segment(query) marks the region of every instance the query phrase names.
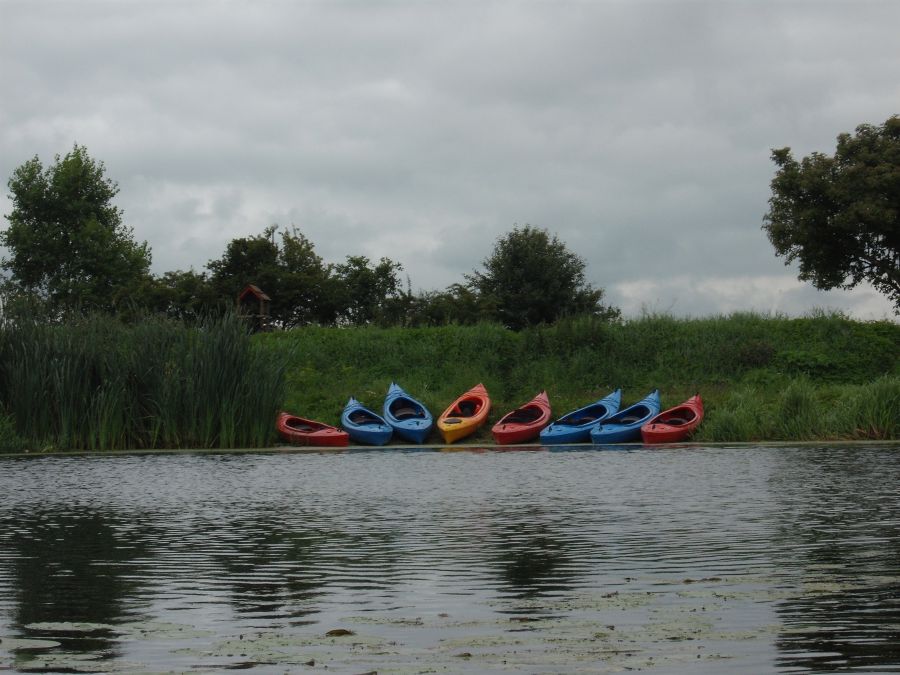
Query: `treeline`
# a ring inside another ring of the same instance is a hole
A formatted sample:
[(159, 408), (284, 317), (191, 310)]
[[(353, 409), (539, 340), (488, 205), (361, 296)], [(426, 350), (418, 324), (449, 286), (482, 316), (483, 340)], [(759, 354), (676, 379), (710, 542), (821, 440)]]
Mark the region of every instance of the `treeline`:
[(104, 164), (91, 158), (84, 147), (76, 145), (70, 153), (45, 168), (37, 156), (16, 169), (8, 183), (13, 205), (0, 241), (10, 253), (0, 263), (7, 276), (3, 283), (6, 306), (40, 302), (48, 319), (99, 312), (113, 313), (123, 318), (142, 316), (149, 312), (179, 319), (195, 319), (234, 304), (239, 293), (251, 282), (270, 296), (271, 325), (286, 328), (309, 325), (334, 326), (430, 326), (494, 321), (514, 329), (552, 322), (563, 316), (587, 315), (609, 319), (619, 317), (618, 310), (603, 304), (603, 290), (593, 288), (584, 277), (585, 262), (546, 230), (529, 226), (517, 227), (498, 241), (483, 267), (442, 291), (413, 292), (411, 281), (402, 277), (403, 264), (385, 257), (376, 262), (363, 255), (347, 255), (343, 262), (327, 263), (315, 252), (314, 245), (296, 228), (267, 227), (259, 234), (233, 239), (220, 257), (207, 262), (203, 270), (173, 271), (157, 276), (150, 273), (151, 252), (148, 244), (135, 241), (133, 231), (124, 224), (122, 211), (112, 203), (119, 187), (105, 175)]

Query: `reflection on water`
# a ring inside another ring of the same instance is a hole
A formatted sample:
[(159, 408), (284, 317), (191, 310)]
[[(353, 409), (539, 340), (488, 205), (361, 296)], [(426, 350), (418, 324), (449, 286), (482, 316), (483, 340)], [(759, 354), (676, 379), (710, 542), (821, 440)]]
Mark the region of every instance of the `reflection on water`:
[[(783, 549), (791, 553), (787, 562), (802, 571), (818, 592), (788, 599), (777, 607), (785, 628), (778, 640), (782, 663), (820, 671), (846, 670), (848, 663), (861, 670), (900, 664), (900, 511), (900, 476), (894, 456), (889, 463), (873, 462), (865, 452), (841, 464), (830, 462), (817, 466), (802, 465), (803, 458), (789, 453), (778, 459), (785, 465), (772, 479), (772, 493), (780, 497), (782, 514), (777, 533)], [(797, 483), (789, 486), (785, 482), (791, 478)]]
[[(316, 663), (334, 673), (401, 669), (464, 672), (619, 672), (630, 669), (684, 672), (800, 670), (899, 669), (900, 660), (900, 453), (896, 448), (816, 449), (631, 449), (627, 452), (363, 452), (323, 455), (204, 455), (0, 460), (0, 667), (37, 672), (181, 671), (241, 668), (278, 673)], [(32, 649), (3, 648), (12, 638), (51, 639), (61, 644)], [(326, 635), (339, 627), (351, 634)]]

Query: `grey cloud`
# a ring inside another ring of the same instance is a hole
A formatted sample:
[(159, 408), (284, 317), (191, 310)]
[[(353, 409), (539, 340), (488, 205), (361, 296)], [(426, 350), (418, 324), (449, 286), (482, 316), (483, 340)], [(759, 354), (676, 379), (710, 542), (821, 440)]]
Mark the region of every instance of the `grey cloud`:
[[(697, 291), (703, 279), (759, 277), (761, 280), (792, 273), (775, 257), (760, 227), (772, 174), (769, 148), (791, 145), (798, 154), (833, 149), (834, 136), (897, 113), (900, 6), (891, 2), (365, 3), (88, 3), (5, 2), (0, 24), (0, 84), (9, 95), (0, 108), (0, 171), (8, 177), (16, 165), (37, 154), (46, 161), (78, 142), (107, 164), (109, 175), (121, 184), (120, 202), (137, 237), (151, 242), (155, 270), (202, 268), (231, 238), (259, 232), (272, 222), (298, 225), (327, 260), (351, 254), (388, 255), (404, 264), (415, 288), (442, 288), (481, 264), (497, 237), (517, 223), (549, 227), (587, 260), (590, 280), (615, 295), (615, 284), (654, 290), (661, 304), (672, 303), (679, 288)], [(705, 301), (692, 306), (682, 292), (672, 311), (732, 306), (733, 295), (703, 290)], [(628, 312), (648, 299), (619, 293)], [(863, 307), (858, 294), (845, 301)]]

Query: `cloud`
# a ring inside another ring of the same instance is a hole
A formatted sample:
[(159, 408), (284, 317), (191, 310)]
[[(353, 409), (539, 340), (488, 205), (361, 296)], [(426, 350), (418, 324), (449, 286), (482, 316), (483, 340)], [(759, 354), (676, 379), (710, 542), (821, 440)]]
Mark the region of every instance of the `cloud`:
[[(587, 260), (590, 282), (608, 288), (629, 312), (656, 301), (678, 313), (768, 308), (767, 280), (790, 277), (760, 229), (773, 172), (769, 149), (790, 144), (797, 154), (833, 150), (836, 134), (896, 114), (899, 4), (887, 2), (762, 2), (366, 3), (362, 2), (154, 3), (138, 0), (122, 3), (5, 2), (0, 27), (0, 86), (8, 93), (0, 110), (0, 173), (6, 176), (36, 153), (47, 163), (78, 141), (100, 160), (122, 189), (118, 200), (137, 238), (152, 245), (155, 272), (203, 266), (221, 254), (230, 238), (258, 233), (272, 222), (300, 227), (327, 261), (350, 255), (387, 256), (402, 263), (416, 289), (442, 288), (480, 265), (498, 236), (520, 223), (547, 227)], [(730, 294), (701, 289), (703, 279), (758, 286), (760, 292)], [(867, 295), (829, 294), (850, 312), (872, 312)], [(785, 290), (797, 312), (822, 298)], [(685, 289), (706, 298), (701, 306), (685, 302)]]

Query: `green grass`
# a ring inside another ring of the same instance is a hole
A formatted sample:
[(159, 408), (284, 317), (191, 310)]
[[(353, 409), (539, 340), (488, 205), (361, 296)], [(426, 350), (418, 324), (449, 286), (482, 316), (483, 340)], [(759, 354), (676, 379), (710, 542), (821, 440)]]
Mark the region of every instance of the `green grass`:
[[(900, 410), (894, 391), (900, 381), (900, 326), (891, 322), (858, 322), (833, 314), (792, 319), (744, 313), (703, 319), (683, 319), (653, 315), (615, 325), (583, 318), (516, 333), (491, 324), (429, 328), (307, 328), (255, 336), (273, 358), (287, 358), (286, 408), (298, 414), (336, 424), (347, 397), (354, 396), (378, 412), (390, 381), (395, 380), (438, 414), (462, 392), (482, 381), (493, 398), (492, 421), (546, 388), (556, 415), (575, 409), (621, 386), (625, 406), (659, 387), (664, 407), (676, 405), (698, 391), (703, 396), (708, 416), (696, 439), (710, 441), (804, 440), (858, 438), (899, 438), (896, 423)], [(487, 426), (473, 440), (490, 439)]]
[[(652, 315), (614, 325), (586, 318), (515, 333), (493, 324), (428, 328), (307, 328), (249, 336), (236, 317), (209, 318), (194, 327), (156, 317), (129, 324), (94, 315), (59, 326), (28, 319), (0, 324), (0, 450), (82, 450), (265, 447), (276, 442), (273, 421), (279, 408), (336, 425), (346, 400), (352, 395), (378, 411), (393, 379), (438, 415), (460, 394), (482, 381), (493, 397), (492, 421), (546, 389), (557, 416), (622, 388), (625, 406), (659, 387), (664, 407), (674, 406), (698, 391), (703, 396), (708, 416), (695, 439), (712, 442), (900, 438), (900, 325), (890, 322), (858, 322), (833, 314), (794, 319), (746, 314), (697, 319), (683, 319)], [(490, 440), (488, 424), (472, 440)]]

